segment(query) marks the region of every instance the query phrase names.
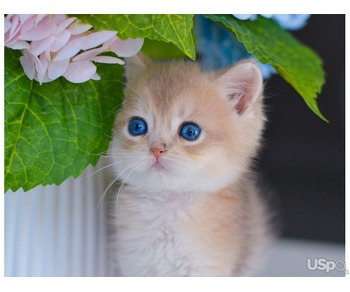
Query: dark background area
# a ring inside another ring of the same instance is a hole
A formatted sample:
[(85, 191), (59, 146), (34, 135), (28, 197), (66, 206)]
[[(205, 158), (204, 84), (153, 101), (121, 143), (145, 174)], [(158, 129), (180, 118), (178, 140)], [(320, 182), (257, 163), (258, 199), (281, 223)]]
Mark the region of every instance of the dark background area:
[(265, 94), (269, 122), (265, 134), (265, 146), (261, 153), (259, 161), (259, 168), (264, 180), (273, 193), (274, 204), (279, 214), (282, 236), (287, 237), (331, 241), (345, 243), (345, 237), (345, 15), (312, 15), (306, 27), (299, 31), (293, 32), (297, 39), (315, 50), (323, 60), (326, 74), (326, 82), (318, 99), (319, 108), (331, 123), (326, 123), (317, 117), (306, 105), (303, 100), (294, 89), (277, 75), (273, 77), (266, 83)]

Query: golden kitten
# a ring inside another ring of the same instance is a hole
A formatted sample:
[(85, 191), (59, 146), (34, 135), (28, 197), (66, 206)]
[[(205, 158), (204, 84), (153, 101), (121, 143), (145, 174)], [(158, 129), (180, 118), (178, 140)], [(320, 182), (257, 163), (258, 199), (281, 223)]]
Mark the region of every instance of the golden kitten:
[(126, 67), (127, 84), (123, 106), (117, 117), (114, 136), (110, 149), (115, 174), (120, 182), (120, 187), (116, 194), (113, 223), (116, 229), (112, 244), (119, 274), (123, 276), (233, 276), (250, 275), (256, 266), (259, 255), (269, 241), (270, 233), (266, 208), (252, 177), (250, 167), (259, 147), (265, 118), (262, 103), (263, 81), (257, 65), (252, 61), (243, 61), (226, 70), (219, 72), (203, 72), (195, 63), (178, 61), (174, 62), (154, 63), (142, 55), (127, 60)]

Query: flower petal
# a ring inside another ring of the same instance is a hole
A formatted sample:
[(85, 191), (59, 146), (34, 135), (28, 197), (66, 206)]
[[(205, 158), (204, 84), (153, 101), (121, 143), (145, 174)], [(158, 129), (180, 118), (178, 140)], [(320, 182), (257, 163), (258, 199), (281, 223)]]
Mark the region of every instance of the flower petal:
[(93, 65), (93, 63), (89, 61), (80, 61), (76, 62), (72, 62), (70, 63), (66, 72), (63, 76), (69, 81), (73, 83), (80, 83), (88, 81), (88, 80), (95, 75), (97, 69), (95, 65)]
[(54, 22), (55, 24), (56, 22), (57, 27), (66, 20), (68, 19), (68, 16), (65, 14), (52, 14), (50, 15), (49, 16), (50, 20)]
[(120, 64), (122, 65), (126, 63), (122, 60), (118, 58), (110, 56), (97, 56), (93, 58), (91, 58), (91, 61), (98, 62), (98, 63), (115, 64)]
[(27, 76), (30, 80), (33, 80), (35, 72), (35, 68), (34, 61), (31, 57), (29, 52), (27, 52), (22, 56), (20, 58), (20, 64), (21, 64), (24, 71)]
[(272, 18), (274, 14), (262, 14), (260, 15), (266, 18)]
[(71, 60), (75, 62), (76, 61), (89, 60), (95, 57), (99, 54), (105, 51), (105, 48), (101, 47), (100, 48), (94, 49), (89, 50), (81, 53), (75, 56), (75, 57)]
[(274, 19), (279, 23), (282, 28), (289, 30), (298, 30), (305, 26), (307, 21), (310, 16), (309, 14), (275, 14), (273, 18)]
[(48, 76), (46, 71), (42, 76), (39, 77), (37, 72), (36, 75), (35, 73), (34, 80), (35, 80), (39, 82), (41, 86), (42, 83), (45, 83), (53, 81), (54, 80), (51, 80)]
[(30, 50), (33, 54), (38, 56), (39, 55), (50, 47), (51, 44), (55, 41), (55, 37), (53, 36), (49, 36), (49, 37), (39, 41), (33, 41), (31, 42), (31, 46)]
[(69, 40), (71, 36), (71, 33), (67, 30), (65, 30), (60, 33), (61, 34), (56, 35), (56, 37), (54, 41), (51, 45), (50, 49), (52, 52), (56, 52), (60, 50), (64, 45), (66, 45)]
[[(21, 22), (21, 34), (27, 33), (28, 32), (33, 29), (36, 25), (36, 15), (34, 14), (30, 16), (32, 17), (25, 18), (25, 21)], [(19, 16), (21, 16), (20, 14)]]
[(18, 40), (14, 42), (10, 42), (12, 43), (6, 45), (6, 47), (17, 50), (28, 49), (30, 48), (30, 44), (29, 43), (25, 41)]
[(11, 27), (10, 34), (13, 35), (20, 29), (20, 19), (19, 15), (16, 15), (15, 13), (11, 19)]
[(55, 33), (55, 34), (59, 34), (65, 30), (66, 30), (68, 26), (76, 20), (76, 17), (70, 17), (72, 18), (68, 18), (64, 20), (60, 23), (58, 23), (57, 29)]
[(88, 24), (84, 24), (78, 21), (77, 19), (77, 21), (73, 23), (70, 27), (70, 30), (73, 36), (74, 35), (81, 34), (89, 30), (92, 26)]
[(101, 79), (100, 74), (99, 76), (96, 72), (90, 79), (94, 80), (98, 80), (97, 81)]
[(29, 20), (30, 18), (34, 18), (35, 16), (35, 14), (19, 14), (20, 21), (22, 25), (26, 23), (25, 22)]
[(48, 67), (48, 77), (52, 79), (52, 80), (56, 79), (64, 74), (67, 70), (69, 63), (69, 59), (64, 59), (66, 60), (58, 61), (53, 61), (49, 62)]
[(5, 35), (8, 31), (10, 31), (12, 25), (11, 21), (11, 17), (8, 16), (10, 15), (6, 16), (4, 20), (5, 20), (4, 25), (4, 31)]
[(87, 50), (93, 48), (94, 48), (102, 44), (117, 34), (116, 33), (115, 31), (98, 31), (100, 32), (95, 32), (83, 37), (82, 42), (82, 47), (80, 47), (84, 50)]
[(39, 23), (48, 15), (46, 14), (37, 14), (35, 18), (35, 25), (39, 25), (37, 24)]
[(36, 68), (37, 73), (34, 78), (41, 84), (44, 82), (48, 82), (47, 79), (47, 70), (49, 61), (47, 59), (45, 54), (41, 54), (39, 57), (40, 62), (41, 66), (42, 67)]
[(81, 50), (81, 45), (82, 39), (80, 36), (79, 38), (73, 39), (68, 42), (57, 54), (54, 58), (55, 61), (57, 61), (73, 57), (74, 56)]
[(256, 14), (234, 14), (232, 15), (241, 20), (255, 20), (256, 18)]
[(25, 33), (21, 33), (19, 39), (24, 40), (31, 41), (40, 40), (44, 39), (49, 36), (55, 32), (57, 26), (54, 22), (47, 19), (44, 19), (35, 27), (31, 30)]
[(143, 44), (144, 40), (139, 38), (137, 39), (130, 39), (122, 40), (118, 38), (111, 46), (111, 50), (119, 56), (122, 57), (129, 57), (133, 56), (139, 52)]
[(10, 19), (11, 23), (11, 27), (10, 28), (5, 35), (5, 45), (9, 44), (18, 40), (18, 37), (20, 33), (21, 26), (19, 20), (19, 16), (17, 15), (13, 15)]
[(45, 70), (47, 69), (44, 69), (41, 61), (42, 60), (38, 59), (40, 58), (30, 53), (30, 51), (28, 51), (30, 54), (32, 59), (33, 59), (35, 67), (35, 71), (37, 71), (41, 72)]

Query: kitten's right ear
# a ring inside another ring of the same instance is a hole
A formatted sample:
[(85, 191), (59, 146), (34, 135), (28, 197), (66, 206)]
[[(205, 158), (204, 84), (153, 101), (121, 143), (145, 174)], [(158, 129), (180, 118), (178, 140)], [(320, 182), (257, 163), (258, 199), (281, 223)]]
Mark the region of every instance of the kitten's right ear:
[(221, 73), (215, 81), (223, 91), (226, 98), (234, 107), (239, 114), (243, 114), (250, 111), (253, 107), (253, 106), (259, 98), (262, 92), (263, 88), (263, 81), (262, 76), (260, 70), (255, 62), (250, 60), (246, 60), (238, 63), (232, 67)]
[(145, 70), (151, 63), (152, 61), (145, 55), (141, 53), (138, 53), (138, 54), (132, 57), (125, 58), (125, 76), (127, 80), (131, 80), (141, 72)]

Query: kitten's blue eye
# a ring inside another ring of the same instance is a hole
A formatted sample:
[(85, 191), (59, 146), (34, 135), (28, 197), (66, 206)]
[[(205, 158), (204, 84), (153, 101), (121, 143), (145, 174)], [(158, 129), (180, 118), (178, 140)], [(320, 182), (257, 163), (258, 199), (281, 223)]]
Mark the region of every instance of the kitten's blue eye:
[(148, 129), (147, 127), (147, 123), (141, 118), (135, 117), (130, 120), (128, 127), (129, 133), (134, 136), (137, 136), (146, 134)]
[(188, 123), (184, 123), (181, 128), (179, 134), (180, 136), (189, 141), (194, 141), (200, 136), (201, 132), (201, 128), (197, 125), (195, 123), (189, 122)]

